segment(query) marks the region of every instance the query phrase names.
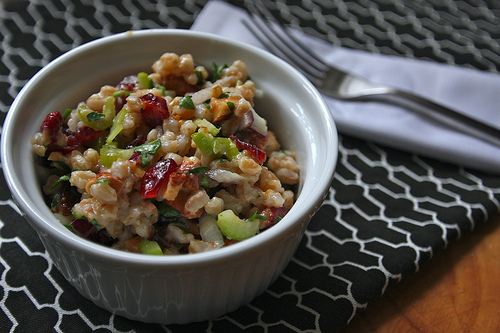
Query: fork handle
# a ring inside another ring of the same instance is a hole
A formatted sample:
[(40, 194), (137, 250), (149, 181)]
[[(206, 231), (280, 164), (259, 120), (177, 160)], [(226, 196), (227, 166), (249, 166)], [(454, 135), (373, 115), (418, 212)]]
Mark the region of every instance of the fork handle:
[(371, 94), (359, 97), (359, 100), (369, 100), (381, 102), (389, 102), (419, 113), (423, 114), (447, 126), (459, 131), (470, 135), (500, 147), (500, 128), (491, 125), (483, 121), (476, 119), (432, 101), (404, 91), (392, 89), (388, 89), (384, 94)]

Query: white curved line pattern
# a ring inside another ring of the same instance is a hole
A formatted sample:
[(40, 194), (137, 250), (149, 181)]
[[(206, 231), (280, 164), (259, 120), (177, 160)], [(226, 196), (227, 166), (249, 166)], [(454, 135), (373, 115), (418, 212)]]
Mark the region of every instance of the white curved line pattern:
[[(299, 332), (329, 331), (342, 328), (373, 299), (383, 294), (390, 286), (416, 271), (435, 254), (500, 210), (500, 180), (494, 177), (393, 150), (341, 135), (337, 172), (322, 206), (311, 222), (294, 257), (284, 272), (268, 290), (247, 306), (214, 320), (182, 327), (141, 324), (104, 312), (98, 320), (92, 315), (98, 310), (88, 301), (82, 299), (57, 270), (10, 196), (4, 181), (0, 183), (0, 287), (3, 291), (0, 301), (2, 327), (12, 332), (24, 329), (23, 314), (14, 300), (22, 299), (32, 303), (31, 315), (51, 311), (54, 331), (64, 332), (66, 326), (80, 331), (105, 330), (116, 332), (175, 332), (193, 329), (215, 332), (220, 330), (243, 331), (253, 329), (265, 332), (283, 330)], [(267, 6), (283, 23), (341, 46), (470, 67), (492, 72), (500, 72), (500, 11), (485, 0), (465, 1), (329, 0), (265, 1)], [(16, 95), (31, 75), (60, 54), (91, 40), (122, 31), (153, 28), (189, 28), (207, 0), (129, 0), (118, 2), (99, 0), (34, 0), (29, 2), (0, 2), (1, 65), (0, 70), (0, 111), (5, 114)], [(19, 285), (10, 279), (18, 273), (19, 267), (28, 267), (29, 273), (25, 284)], [(250, 5), (254, 0), (227, 0), (241, 8)], [(68, 305), (68, 300), (77, 300), (79, 306)]]

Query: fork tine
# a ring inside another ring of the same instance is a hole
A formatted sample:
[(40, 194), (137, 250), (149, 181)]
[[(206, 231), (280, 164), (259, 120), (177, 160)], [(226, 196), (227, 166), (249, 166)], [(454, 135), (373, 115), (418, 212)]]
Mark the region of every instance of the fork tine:
[(270, 23), (260, 13), (253, 11), (250, 16), (251, 24), (244, 20), (243, 23), (266, 48), (273, 53), (281, 57), (298, 69), (311, 81), (318, 81), (323, 72), (307, 64), (302, 59), (298, 59), (294, 51), (290, 49), (287, 45), (283, 43), (282, 39), (278, 37), (276, 32), (272, 31), (273, 30)]
[(246, 20), (243, 20), (243, 23), (252, 33), (264, 46), (268, 50), (278, 56), (284, 59), (301, 72), (311, 81), (317, 81), (319, 73), (318, 71), (311, 72), (311, 68), (303, 65), (304, 64), (293, 59), (280, 48), (277, 47), (275, 37), (269, 31), (262, 28), (259, 22), (258, 23), (255, 18), (252, 21), (253, 25)]
[[(269, 30), (273, 31), (275, 36), (280, 40), (281, 44), (288, 48), (291, 53), (286, 54), (289, 56), (294, 56), (304, 62), (313, 67), (317, 71), (321, 73), (328, 69), (329, 65), (320, 57), (310, 50), (310, 48), (288, 31), (265, 6), (260, 0), (256, 0), (249, 8), (253, 15), (261, 17), (266, 26)], [(269, 22), (275, 23), (273, 25)]]

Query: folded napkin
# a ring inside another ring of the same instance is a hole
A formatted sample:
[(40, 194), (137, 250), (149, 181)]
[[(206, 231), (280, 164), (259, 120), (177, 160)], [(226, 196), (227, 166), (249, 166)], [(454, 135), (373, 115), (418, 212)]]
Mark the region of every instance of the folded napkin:
[[(440, 103), (500, 126), (500, 75), (461, 67), (401, 57), (383, 55), (338, 47), (319, 39), (297, 32), (296, 33), (303, 41), (332, 64), (376, 82), (387, 84), (428, 97)], [(423, 116), (400, 107), (374, 102), (350, 102), (340, 101), (324, 96), (334, 118), (340, 133), (356, 137), (409, 152), (474, 169), (500, 174), (500, 148), (470, 136), (454, 131)], [(193, 30), (208, 32), (231, 38), (264, 48), (241, 22), (248, 14), (241, 9), (220, 1), (210, 1), (202, 10), (191, 28)]]

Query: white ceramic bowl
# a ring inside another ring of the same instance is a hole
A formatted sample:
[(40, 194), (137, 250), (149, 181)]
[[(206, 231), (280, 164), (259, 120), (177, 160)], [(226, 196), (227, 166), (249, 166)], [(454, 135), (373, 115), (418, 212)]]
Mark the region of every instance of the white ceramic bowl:
[[(262, 50), (234, 41), (203, 33), (178, 30), (146, 30), (119, 34), (97, 40), (76, 48), (48, 64), (28, 82), (12, 104), (3, 127), (1, 153), (3, 170), (14, 199), (31, 225), (37, 232), (54, 263), (69, 282), (83, 295), (101, 307), (131, 319), (165, 324), (198, 321), (214, 318), (236, 309), (263, 292), (280, 274), (291, 258), (312, 216), (320, 206), (331, 182), (336, 164), (338, 148), (336, 127), (327, 107), (317, 90), (300, 74), (284, 62)], [(213, 61), (219, 64), (230, 63), (239, 58), (246, 63), (251, 77), (264, 94), (256, 99), (256, 110), (268, 120), (269, 127), (275, 131), (283, 146), (296, 152), (301, 169), (301, 180), (295, 205), (280, 223), (261, 234), (237, 244), (211, 252), (179, 256), (150, 256), (123, 252), (92, 243), (71, 233), (58, 222), (44, 202), (41, 191), (30, 140), (48, 113), (72, 107), (106, 84), (117, 84), (124, 76), (142, 71), (151, 72), (150, 65), (165, 52), (191, 53), (196, 61), (210, 68)]]

